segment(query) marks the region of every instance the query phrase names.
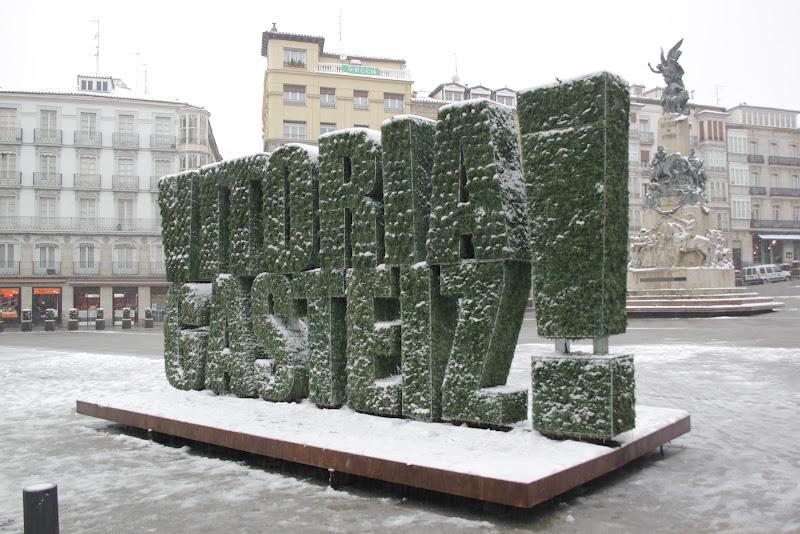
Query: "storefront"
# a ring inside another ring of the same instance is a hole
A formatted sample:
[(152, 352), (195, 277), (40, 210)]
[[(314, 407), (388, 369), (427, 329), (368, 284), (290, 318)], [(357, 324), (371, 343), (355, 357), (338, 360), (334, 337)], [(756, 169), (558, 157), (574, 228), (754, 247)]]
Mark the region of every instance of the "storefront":
[(21, 312), (21, 294), (20, 287), (0, 287), (0, 320), (4, 321), (7, 324), (18, 324)]
[(33, 324), (43, 324), (45, 319), (45, 314), (47, 309), (51, 309), (55, 310), (55, 318), (57, 324), (61, 324), (61, 287), (36, 287), (32, 288), (33, 295), (32, 304)]
[(789, 263), (800, 258), (800, 234), (764, 234), (753, 234), (753, 264)]
[(153, 319), (156, 321), (162, 321), (164, 312), (168, 287), (162, 286), (155, 286), (150, 288), (151, 296), (151, 302), (150, 307), (153, 313)]
[(93, 325), (96, 318), (96, 310), (100, 305), (100, 287), (74, 287), (73, 308), (78, 309), (78, 318), (81, 325), (89, 326)]
[(127, 307), (131, 309), (131, 317), (135, 322), (138, 317), (138, 287), (113, 287), (113, 325), (122, 325), (122, 310)]

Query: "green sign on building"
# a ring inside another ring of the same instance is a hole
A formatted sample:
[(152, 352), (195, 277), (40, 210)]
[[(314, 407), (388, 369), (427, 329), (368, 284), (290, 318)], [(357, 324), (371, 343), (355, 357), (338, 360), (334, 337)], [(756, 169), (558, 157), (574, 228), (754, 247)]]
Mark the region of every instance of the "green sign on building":
[(341, 67), (341, 72), (346, 73), (361, 75), (365, 75), (380, 76), (380, 69), (376, 67), (371, 67), (358, 65), (342, 64)]

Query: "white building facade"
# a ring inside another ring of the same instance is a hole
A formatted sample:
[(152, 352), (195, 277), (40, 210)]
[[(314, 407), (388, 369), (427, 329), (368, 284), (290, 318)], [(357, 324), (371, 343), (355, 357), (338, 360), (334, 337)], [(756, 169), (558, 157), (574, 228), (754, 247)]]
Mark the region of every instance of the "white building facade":
[(120, 320), (122, 307), (142, 311), (146, 308), (161, 309), (168, 283), (165, 279), (157, 191), (158, 178), (166, 174), (199, 167), (219, 159), (205, 109), (182, 102), (133, 95), (121, 81), (111, 77), (79, 76), (76, 91), (14, 91), (0, 88), (0, 317), (9, 324), (18, 320), (22, 309), (32, 309), (34, 321), (39, 321), (47, 308), (55, 308), (62, 323), (70, 308), (77, 308), (81, 319), (90, 323), (98, 306), (104, 308), (108, 322)]

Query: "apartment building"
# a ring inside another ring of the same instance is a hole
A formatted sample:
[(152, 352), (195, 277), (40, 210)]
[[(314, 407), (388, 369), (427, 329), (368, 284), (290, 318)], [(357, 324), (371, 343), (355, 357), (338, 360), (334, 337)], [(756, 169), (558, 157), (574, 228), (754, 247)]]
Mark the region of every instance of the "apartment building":
[(382, 121), (395, 115), (411, 112), (411, 89), (412, 81), (404, 60), (350, 55), (326, 51), (324, 37), (279, 32), (273, 23), (273, 28), (263, 33), (261, 53), (267, 60), (263, 92), (263, 145), (266, 152), (288, 142), (301, 142), (316, 144), (319, 135), (330, 131), (351, 127), (363, 127), (379, 129)]
[(732, 242), (734, 250), (741, 250), (743, 263), (767, 263), (790, 262), (800, 258), (800, 132), (797, 122), (798, 111), (742, 104), (731, 108), (726, 122), (728, 135), (727, 141), (729, 164), (732, 218)]
[(482, 85), (469, 86), (461, 83), (458, 77), (454, 76), (450, 82), (440, 84), (425, 97), (414, 93), (411, 100), (411, 113), (436, 120), (438, 116), (438, 109), (448, 103), (479, 98), (489, 99), (516, 109), (516, 92), (512, 89), (505, 87), (498, 89), (491, 89)]
[(220, 159), (205, 109), (181, 101), (156, 99), (145, 95), (135, 95), (119, 78), (80, 75), (75, 89), (60, 91), (14, 90), (0, 87), (0, 314), (5, 322), (17, 322), (22, 309), (32, 309), (35, 323), (41, 320), (46, 308), (56, 309), (61, 323), (70, 308), (78, 308), (82, 321), (92, 321), (96, 307), (104, 307), (107, 319), (120, 320), (122, 307), (141, 311), (147, 308), (162, 309), (168, 283), (165, 277), (157, 192), (157, 180), (165, 174), (195, 168)]

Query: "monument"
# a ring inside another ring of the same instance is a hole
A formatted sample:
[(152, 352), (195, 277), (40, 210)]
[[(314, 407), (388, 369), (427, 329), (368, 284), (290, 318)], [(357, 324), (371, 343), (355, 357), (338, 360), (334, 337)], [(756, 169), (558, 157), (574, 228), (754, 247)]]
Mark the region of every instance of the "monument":
[(710, 225), (710, 213), (706, 193), (706, 177), (702, 160), (697, 157), (691, 145), (687, 92), (682, 79), (684, 71), (679, 62), (682, 38), (665, 55), (662, 48), (660, 63), (654, 68), (648, 63), (651, 71), (663, 75), (666, 86), (662, 94), (661, 103), (664, 113), (658, 122), (660, 144), (650, 164), (650, 179), (645, 198), (641, 232), (631, 238), (629, 254), (628, 290), (723, 288), (732, 288), (735, 283), (730, 251), (725, 245), (721, 232)]

